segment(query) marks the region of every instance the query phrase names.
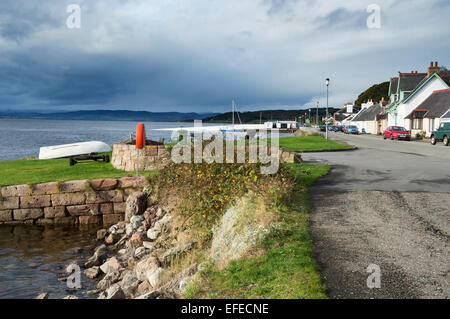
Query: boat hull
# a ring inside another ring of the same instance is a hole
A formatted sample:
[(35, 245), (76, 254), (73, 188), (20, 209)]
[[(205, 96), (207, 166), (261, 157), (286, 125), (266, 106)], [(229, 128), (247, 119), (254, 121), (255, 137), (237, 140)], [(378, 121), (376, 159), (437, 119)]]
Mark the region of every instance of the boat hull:
[(40, 147), (39, 160), (52, 159), (63, 158), (94, 153), (111, 152), (112, 150), (110, 146), (105, 143), (97, 141), (91, 141), (89, 142), (84, 142), (69, 144), (59, 145), (44, 147)]

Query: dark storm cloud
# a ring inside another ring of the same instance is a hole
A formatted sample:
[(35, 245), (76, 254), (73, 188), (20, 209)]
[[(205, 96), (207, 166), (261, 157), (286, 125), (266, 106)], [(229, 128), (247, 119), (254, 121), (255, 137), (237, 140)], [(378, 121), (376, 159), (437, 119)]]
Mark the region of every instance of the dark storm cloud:
[[(391, 5), (391, 1), (380, 1), (384, 16), (389, 17), (390, 24), (385, 23), (380, 30), (368, 30), (365, 24), (368, 14), (365, 7), (369, 4), (354, 0), (340, 1), (261, 0), (225, 1), (214, 0), (156, 1), (133, 0), (61, 1), (1, 0), (0, 6), (0, 109), (129, 108), (157, 111), (227, 111), (233, 97), (244, 109), (251, 109), (279, 107), (294, 108), (324, 100), (323, 78), (333, 78), (333, 105), (354, 100), (361, 91), (375, 83), (383, 81), (403, 69), (423, 69), (430, 60), (441, 60), (444, 65), (449, 45), (443, 40), (449, 32), (442, 20), (428, 18), (436, 15), (436, 6), (440, 9), (438, 14), (447, 16), (450, 11), (447, 2), (431, 1), (426, 5), (417, 0)], [(68, 29), (66, 6), (71, 3), (79, 3), (82, 9), (81, 29)], [(407, 21), (430, 21), (417, 29)], [(410, 52), (407, 59), (398, 52)], [(430, 47), (436, 47), (430, 57)], [(413, 5), (415, 12), (407, 11)]]

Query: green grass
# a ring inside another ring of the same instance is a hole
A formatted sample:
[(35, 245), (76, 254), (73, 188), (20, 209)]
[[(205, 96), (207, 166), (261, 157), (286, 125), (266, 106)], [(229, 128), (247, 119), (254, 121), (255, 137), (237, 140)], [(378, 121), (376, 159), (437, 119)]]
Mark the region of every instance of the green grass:
[(327, 298), (325, 292), (326, 288), (322, 282), (313, 255), (312, 239), (309, 232), (309, 205), (306, 188), (320, 177), (328, 173), (330, 166), (326, 165), (300, 164), (286, 164), (290, 172), (295, 178), (296, 182), (295, 191), (280, 212), (282, 222), (280, 227), (273, 228), (261, 245), (267, 253), (258, 257), (248, 257), (231, 263), (226, 269), (221, 271), (209, 270), (203, 276), (201, 286), (191, 287), (188, 296), (194, 298), (257, 298), (280, 299), (288, 298), (299, 299), (320, 299)]
[(69, 166), (69, 159), (39, 160), (32, 159), (30, 160), (17, 160), (0, 162), (0, 186), (20, 184), (30, 184), (54, 181), (57, 182), (61, 181), (87, 179), (103, 178), (112, 177), (134, 176), (134, 172), (125, 172), (114, 168), (111, 163), (95, 162), (91, 161), (83, 163), (79, 163), (74, 166)]
[(351, 145), (338, 143), (338, 142), (328, 139), (328, 140), (321, 136), (294, 136), (290, 137), (279, 137), (279, 146), (284, 149), (294, 151), (309, 151), (344, 149), (351, 149), (352, 147)]

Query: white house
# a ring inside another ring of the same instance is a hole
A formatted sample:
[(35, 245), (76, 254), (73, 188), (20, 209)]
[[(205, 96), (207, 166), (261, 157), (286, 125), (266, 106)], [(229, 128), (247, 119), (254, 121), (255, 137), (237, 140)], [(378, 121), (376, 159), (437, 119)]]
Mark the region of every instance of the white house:
[(350, 103), (346, 103), (342, 109), (338, 111), (333, 114), (333, 124), (336, 125), (346, 125), (360, 110), (360, 108), (353, 105), (353, 103), (349, 102)]
[(432, 131), (437, 129), (442, 122), (450, 122), (450, 88), (447, 89), (435, 91), (424, 101), (414, 110), (411, 113), (408, 117), (420, 126), (420, 130), (418, 129), (413, 129), (412, 132), (413, 134), (419, 131), (424, 131), (428, 137), (430, 136)]
[[(409, 73), (399, 73), (399, 77), (391, 79), (391, 84), (389, 92), (391, 99), (391, 103), (388, 110), (388, 125), (396, 125), (403, 126), (408, 130), (420, 131), (422, 129), (420, 120), (411, 117), (411, 112), (414, 110), (435, 91), (449, 88), (449, 82), (447, 81), (448, 73), (440, 73), (440, 68), (437, 62), (431, 62), (427, 73), (418, 73), (417, 71)], [(397, 89), (393, 88), (393, 85), (397, 85)]]
[(420, 104), (436, 91), (449, 88), (449, 87), (436, 72), (424, 79), (418, 86), (411, 95), (410, 95), (400, 103), (397, 110), (398, 114), (398, 119), (403, 119), (403, 124), (398, 124), (404, 126), (408, 130), (420, 129), (420, 124), (418, 121), (414, 122), (411, 118), (408, 118), (411, 112), (417, 108)]
[(360, 132), (364, 132), (370, 134), (378, 134), (379, 130), (378, 115), (383, 113), (383, 108), (385, 103), (383, 99), (380, 103), (375, 104), (371, 101), (362, 104), (362, 108), (360, 112), (351, 120), (351, 124), (357, 126)]

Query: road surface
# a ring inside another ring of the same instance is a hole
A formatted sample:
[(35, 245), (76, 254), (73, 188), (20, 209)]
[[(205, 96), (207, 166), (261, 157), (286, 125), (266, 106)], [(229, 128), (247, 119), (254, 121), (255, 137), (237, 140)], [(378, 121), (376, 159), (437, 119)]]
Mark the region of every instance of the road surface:
[[(331, 138), (345, 141), (358, 147), (356, 151), (323, 153), (303, 153), (304, 161), (330, 163), (333, 167), (330, 174), (317, 182), (310, 190), (312, 206), (311, 217), (311, 229), (314, 240), (316, 258), (330, 297), (335, 298), (450, 298), (450, 148), (439, 145), (433, 146), (425, 143), (384, 140), (373, 136), (351, 136), (340, 133), (330, 133)], [(380, 267), (380, 288), (368, 288), (367, 279), (370, 274), (366, 270), (371, 263)]]

